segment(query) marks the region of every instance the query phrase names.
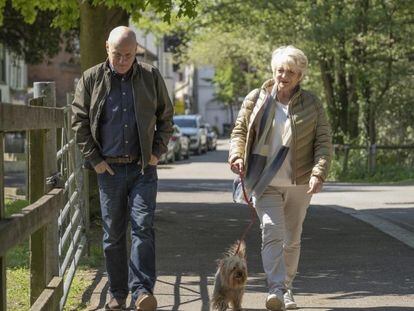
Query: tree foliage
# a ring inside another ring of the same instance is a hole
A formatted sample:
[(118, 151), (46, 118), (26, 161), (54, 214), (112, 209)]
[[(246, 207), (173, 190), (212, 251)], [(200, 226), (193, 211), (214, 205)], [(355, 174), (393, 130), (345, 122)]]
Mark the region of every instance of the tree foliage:
[[(394, 144), (412, 144), (414, 133), (412, 121), (414, 114), (413, 96), (414, 44), (414, 2), (401, 0), (367, 0), (325, 1), (316, 0), (298, 1), (281, 0), (277, 1), (253, 0), (236, 1), (232, 0), (208, 0), (199, 5), (199, 19), (187, 25), (186, 36), (190, 39), (182, 50), (182, 59), (198, 63), (209, 63), (215, 65), (218, 89), (230, 99), (238, 97), (240, 92), (260, 86), (261, 81), (271, 77), (270, 60), (272, 50), (278, 46), (292, 44), (304, 50), (310, 61), (309, 74), (303, 84), (324, 99), (330, 119), (336, 143)], [(186, 29), (180, 24), (177, 29)], [(229, 87), (241, 83), (240, 87)]]
[(3, 10), (3, 24), (0, 30), (0, 43), (7, 47), (9, 51), (13, 52), (14, 54), (23, 58), (27, 63), (34, 64), (42, 62), (46, 58), (51, 58), (59, 52), (62, 42), (68, 51), (73, 51), (73, 39), (78, 35), (78, 31), (74, 29), (66, 31), (51, 26), (54, 16), (53, 12), (49, 10), (39, 12), (32, 24), (27, 23), (21, 13), (14, 8), (10, 0), (5, 3)]
[[(89, 0), (88, 3), (92, 6), (105, 6), (109, 8), (118, 8), (123, 10), (135, 17), (139, 17), (145, 10), (153, 11), (162, 15), (164, 21), (169, 21), (171, 17), (171, 12), (177, 12), (178, 17), (188, 16), (189, 17), (195, 17), (198, 0), (171, 0), (167, 1), (161, 0)], [(40, 11), (49, 10), (54, 12), (53, 26), (65, 29), (70, 29), (77, 26), (79, 21), (80, 13), (79, 6), (81, 1), (75, 0), (69, 0), (65, 1), (57, 0), (12, 0), (13, 7), (21, 13), (25, 21), (30, 24), (34, 22)], [(8, 0), (0, 0), (0, 10), (3, 10)], [(3, 17), (0, 13), (0, 26), (3, 22)]]
[[(78, 32), (82, 25), (93, 25), (97, 29), (94, 33), (102, 33), (105, 38), (111, 28), (119, 24), (128, 23), (128, 17), (138, 20), (144, 11), (152, 11), (161, 16), (163, 21), (169, 22), (173, 13), (176, 18), (195, 17), (198, 0), (172, 0), (168, 1), (158, 0), (91, 0), (87, 1), (69, 0), (65, 1), (57, 0), (0, 0), (0, 41), (17, 54), (25, 57), (26, 61), (30, 63), (36, 63), (47, 57), (53, 57), (59, 50), (62, 39), (72, 39)], [(83, 49), (85, 68), (95, 63), (102, 58), (105, 43), (99, 38), (100, 49)], [(86, 13), (82, 16), (92, 20), (81, 20), (82, 12), (89, 8), (96, 8), (96, 17)], [(83, 32), (81, 36), (85, 33), (87, 38), (90, 33)], [(97, 57), (93, 57), (96, 50)], [(71, 41), (66, 40), (70, 46)], [(96, 48), (96, 44), (91, 46)]]

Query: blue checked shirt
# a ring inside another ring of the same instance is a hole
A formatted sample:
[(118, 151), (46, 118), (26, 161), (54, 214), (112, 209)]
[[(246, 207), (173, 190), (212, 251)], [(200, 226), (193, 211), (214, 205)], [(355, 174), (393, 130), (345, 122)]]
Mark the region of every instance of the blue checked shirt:
[(132, 69), (127, 73), (121, 76), (112, 69), (111, 82), (111, 89), (103, 108), (102, 114), (99, 121), (99, 127), (102, 150), (102, 156), (107, 157), (131, 156), (140, 157), (140, 149), (138, 133), (135, 115), (135, 109), (132, 82)]

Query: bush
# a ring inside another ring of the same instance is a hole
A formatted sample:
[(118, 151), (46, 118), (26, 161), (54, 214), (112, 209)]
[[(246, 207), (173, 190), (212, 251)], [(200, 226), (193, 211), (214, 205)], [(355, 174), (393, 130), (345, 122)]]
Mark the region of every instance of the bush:
[(414, 180), (414, 156), (409, 151), (389, 150), (378, 150), (376, 158), (376, 166), (375, 173), (370, 173), (368, 170), (367, 157), (367, 151), (359, 149), (360, 150), (350, 150), (348, 160), (347, 170), (344, 170), (344, 154), (341, 152), (337, 152), (332, 162), (330, 173), (328, 179), (332, 181), (351, 182), (397, 182), (401, 181)]

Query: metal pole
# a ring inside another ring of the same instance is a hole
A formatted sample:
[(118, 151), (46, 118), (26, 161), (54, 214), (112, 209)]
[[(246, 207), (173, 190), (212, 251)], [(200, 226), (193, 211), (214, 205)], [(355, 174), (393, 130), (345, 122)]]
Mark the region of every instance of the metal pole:
[[(0, 131), (0, 222), (5, 216), (4, 188), (4, 133)], [(6, 256), (0, 258), (0, 311), (7, 311), (7, 294), (6, 287), (7, 283), (6, 276), (6, 261), (5, 263)]]

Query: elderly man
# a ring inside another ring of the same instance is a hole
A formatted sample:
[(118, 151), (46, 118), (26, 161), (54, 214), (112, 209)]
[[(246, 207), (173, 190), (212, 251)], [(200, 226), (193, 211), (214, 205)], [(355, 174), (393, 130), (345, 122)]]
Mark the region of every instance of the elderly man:
[[(72, 124), (76, 141), (86, 161), (92, 165), (97, 174), (104, 234), (103, 245), (109, 282), (110, 300), (105, 306), (105, 310), (120, 310), (125, 308), (125, 302), (130, 290), (136, 310), (154, 311), (158, 305), (153, 293), (156, 278), (155, 269), (155, 251), (153, 223), (157, 189), (157, 165), (160, 155), (167, 151), (167, 144), (173, 130), (172, 126), (173, 108), (164, 82), (158, 69), (150, 65), (138, 62), (135, 58), (137, 44), (135, 34), (129, 27), (120, 26), (112, 30), (106, 43), (108, 60), (85, 71), (78, 84), (72, 106), (73, 114)], [(127, 244), (126, 235), (129, 219), (131, 224), (131, 248), (129, 262), (127, 256)]]

